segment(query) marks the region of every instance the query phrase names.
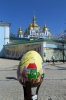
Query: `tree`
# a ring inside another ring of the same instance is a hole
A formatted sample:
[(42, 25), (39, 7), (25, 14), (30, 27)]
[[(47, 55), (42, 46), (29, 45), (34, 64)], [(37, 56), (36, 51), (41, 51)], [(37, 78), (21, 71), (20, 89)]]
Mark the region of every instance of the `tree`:
[(61, 40), (62, 42), (62, 44), (60, 46), (62, 45), (62, 49), (63, 57), (63, 64), (65, 60), (64, 58), (65, 56), (65, 48), (66, 36), (66, 31), (65, 29), (63, 33), (62, 30), (57, 36), (55, 39), (57, 40)]
[(65, 29), (64, 33), (60, 32), (57, 37), (57, 40), (61, 40), (66, 41), (66, 31)]
[(12, 33), (10, 33), (10, 37), (16, 37), (16, 34)]

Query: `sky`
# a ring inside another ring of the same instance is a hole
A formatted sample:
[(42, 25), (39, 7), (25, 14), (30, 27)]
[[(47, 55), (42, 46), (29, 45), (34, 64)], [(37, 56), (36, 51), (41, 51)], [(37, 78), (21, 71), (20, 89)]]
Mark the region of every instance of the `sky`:
[(64, 31), (66, 28), (66, 0), (0, 0), (0, 21), (7, 22), (7, 23), (11, 23), (10, 32), (11, 33), (17, 34), (18, 29), (21, 25), (23, 33), (28, 27), (31, 22), (32, 24), (32, 19), (35, 14), (36, 18), (36, 22), (40, 28), (41, 29), (43, 28), (44, 24), (46, 24), (52, 34), (55, 35), (59, 34), (59, 33)]

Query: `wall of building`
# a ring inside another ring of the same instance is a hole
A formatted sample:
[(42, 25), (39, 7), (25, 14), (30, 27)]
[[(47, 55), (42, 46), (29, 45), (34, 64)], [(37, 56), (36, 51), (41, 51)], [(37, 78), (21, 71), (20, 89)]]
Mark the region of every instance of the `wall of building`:
[(41, 50), (42, 44), (40, 43), (32, 43), (28, 44), (21, 44), (17, 45), (7, 46), (5, 48), (5, 56), (6, 58), (19, 59), (28, 51), (33, 50), (37, 51), (42, 57), (43, 53), (42, 55), (42, 48)]
[(4, 36), (5, 30), (4, 32), (4, 27), (0, 26), (0, 57), (3, 57), (4, 55), (4, 47), (3, 49), (4, 41)]
[[(63, 59), (63, 50), (51, 48), (44, 48), (44, 61), (52, 61), (52, 59), (51, 59), (53, 55), (55, 56), (55, 60), (58, 61), (62, 61)], [(64, 50), (64, 60), (66, 60), (66, 50)]]
[[(63, 49), (62, 48), (58, 49), (59, 45), (58, 47), (56, 44), (56, 48), (54, 43), (54, 45), (52, 44), (51, 43), (50, 47), (46, 47), (48, 46), (46, 42), (38, 42), (40, 43), (35, 42), (37, 43), (32, 43), (22, 44), (14, 45), (6, 46), (5, 49), (5, 56), (6, 58), (19, 59), (24, 55), (27, 51), (34, 50), (40, 53), (40, 54), (44, 60), (44, 61), (48, 60), (46, 61), (52, 61), (52, 59), (51, 59), (53, 55), (55, 56), (55, 60), (58, 61), (62, 61), (63, 59)], [(64, 60), (66, 60), (66, 48), (64, 51)], [(54, 48), (53, 49), (51, 45), (53, 45)], [(63, 45), (60, 46), (61, 48), (62, 46)]]
[(4, 44), (5, 46), (8, 42), (9, 44), (9, 39), (10, 31), (10, 27), (8, 26), (4, 26), (4, 32), (5, 30), (4, 39)]
[[(58, 43), (50, 43), (44, 42), (43, 45), (44, 59), (44, 61), (52, 61), (52, 56), (54, 55), (55, 56), (55, 60), (58, 61), (62, 61), (63, 59), (63, 48), (62, 44)], [(65, 47), (64, 54), (64, 60), (66, 60), (66, 49)]]
[(1, 27), (0, 25), (0, 57), (4, 57), (5, 52), (4, 49), (4, 44), (5, 46), (8, 42), (9, 44), (9, 38), (10, 32), (10, 28), (11, 27), (2, 25)]

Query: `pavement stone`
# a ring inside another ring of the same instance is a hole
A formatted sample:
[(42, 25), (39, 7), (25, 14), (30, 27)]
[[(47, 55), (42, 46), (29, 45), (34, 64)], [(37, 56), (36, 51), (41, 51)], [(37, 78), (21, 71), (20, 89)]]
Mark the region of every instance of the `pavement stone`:
[[(43, 82), (40, 87), (38, 96), (38, 100), (52, 100), (50, 99), (55, 100), (66, 100), (66, 63), (58, 62), (56, 62), (54, 66), (52, 63), (45, 63), (45, 77)], [(17, 67), (19, 63), (19, 60), (15, 60), (3, 59), (0, 58), (0, 100), (24, 100), (23, 91), (23, 89), (20, 83), (18, 82), (17, 77), (16, 70), (17, 72)], [(35, 95), (35, 92), (36, 88), (32, 88), (33, 95), (34, 93)]]

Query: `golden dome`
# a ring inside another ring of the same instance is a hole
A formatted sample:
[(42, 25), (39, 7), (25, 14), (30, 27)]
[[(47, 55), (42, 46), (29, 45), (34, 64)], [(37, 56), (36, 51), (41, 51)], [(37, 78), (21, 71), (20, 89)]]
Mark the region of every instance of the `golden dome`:
[(46, 23), (43, 28), (43, 31), (45, 31), (49, 30), (46, 25)]
[(21, 26), (18, 30), (18, 34), (22, 34), (22, 29)]
[(29, 30), (33, 30), (33, 27), (31, 23), (28, 28)]
[(36, 23), (36, 19), (35, 14), (33, 18), (33, 23), (32, 24), (33, 28), (37, 28), (38, 26)]
[(33, 28), (37, 28), (38, 26), (36, 23), (32, 23)]

